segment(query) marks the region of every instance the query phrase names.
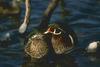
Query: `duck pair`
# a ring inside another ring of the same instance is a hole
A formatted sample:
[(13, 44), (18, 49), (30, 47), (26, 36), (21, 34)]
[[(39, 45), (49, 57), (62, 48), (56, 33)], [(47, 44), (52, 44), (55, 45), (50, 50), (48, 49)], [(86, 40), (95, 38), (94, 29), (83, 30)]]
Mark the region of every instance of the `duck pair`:
[(50, 24), (47, 29), (47, 30), (42, 33), (38, 33), (34, 35), (30, 38), (29, 39), (27, 44), (25, 48), (25, 52), (33, 58), (37, 58), (38, 59), (43, 57), (47, 55), (48, 53), (51, 54), (53, 53), (57, 55), (61, 55), (65, 54), (69, 52), (71, 52), (71, 51), (75, 46), (77, 42), (77, 38), (76, 35), (73, 30), (69, 27), (65, 25), (63, 25), (60, 23), (52, 23), (54, 24)]

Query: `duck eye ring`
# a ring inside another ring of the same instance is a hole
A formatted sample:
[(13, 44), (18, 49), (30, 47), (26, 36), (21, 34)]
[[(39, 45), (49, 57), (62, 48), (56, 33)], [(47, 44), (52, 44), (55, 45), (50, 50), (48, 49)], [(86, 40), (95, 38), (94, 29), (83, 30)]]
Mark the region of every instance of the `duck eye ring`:
[(60, 35), (62, 33), (60, 32), (56, 33), (56, 29), (55, 28), (53, 34), (56, 35)]

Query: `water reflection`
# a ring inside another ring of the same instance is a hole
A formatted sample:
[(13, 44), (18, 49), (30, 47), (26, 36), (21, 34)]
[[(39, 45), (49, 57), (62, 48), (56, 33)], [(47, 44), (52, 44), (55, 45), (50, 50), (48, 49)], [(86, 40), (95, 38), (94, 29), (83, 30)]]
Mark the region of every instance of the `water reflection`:
[(27, 59), (26, 59), (24, 64), (22, 64), (22, 67), (78, 67), (78, 63), (77, 65), (75, 58), (73, 56), (69, 55), (65, 56), (62, 56), (56, 57), (54, 61), (50, 62), (52, 61), (47, 61), (46, 59), (42, 59), (41, 61), (34, 62), (33, 60)]
[(100, 61), (100, 53), (90, 53), (86, 54), (86, 55), (89, 60), (89, 61), (93, 62), (97, 62)]

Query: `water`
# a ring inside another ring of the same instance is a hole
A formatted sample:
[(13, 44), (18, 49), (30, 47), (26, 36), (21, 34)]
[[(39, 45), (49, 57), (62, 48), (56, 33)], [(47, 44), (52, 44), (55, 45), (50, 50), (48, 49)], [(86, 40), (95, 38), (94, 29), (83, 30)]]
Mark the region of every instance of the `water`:
[[(24, 39), (26, 35), (30, 32), (32, 31), (33, 27), (37, 24), (40, 19), (40, 18), (43, 14), (43, 13), (47, 6), (49, 2), (48, 0), (31, 0), (31, 12), (30, 23), (27, 30), (28, 33), (23, 35), (22, 35), (18, 33), (18, 27), (17, 30), (15, 26), (14, 25), (15, 23), (16, 22), (10, 19), (0, 19), (0, 67), (100, 67), (100, 57), (96, 55), (85, 55), (85, 53), (80, 51), (79, 50), (74, 53), (71, 54), (63, 58), (57, 58), (55, 62), (53, 63), (46, 63), (48, 62), (42, 63), (34, 63), (29, 60), (26, 57), (25, 59), (24, 46)], [(78, 37), (79, 41), (78, 47), (82, 48), (86, 48), (87, 46), (91, 41), (100, 40), (100, 4), (99, 0), (66, 0), (66, 8), (69, 12), (70, 10), (70, 15), (66, 17), (67, 21), (69, 24), (73, 29), (76, 33)], [(60, 14), (59, 6), (55, 11), (51, 19), (51, 22), (57, 20), (61, 19)], [(21, 21), (23, 21), (24, 13), (25, 8), (23, 4), (22, 7), (23, 11), (21, 13)]]

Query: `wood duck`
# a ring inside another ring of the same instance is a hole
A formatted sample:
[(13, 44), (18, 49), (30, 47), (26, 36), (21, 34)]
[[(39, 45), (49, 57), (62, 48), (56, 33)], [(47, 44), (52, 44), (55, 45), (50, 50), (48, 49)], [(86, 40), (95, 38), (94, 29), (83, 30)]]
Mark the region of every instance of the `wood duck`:
[(45, 34), (50, 33), (52, 33), (52, 39), (51, 40), (53, 48), (56, 54), (62, 54), (69, 53), (75, 46), (77, 42), (77, 38), (76, 35), (72, 29), (68, 26), (64, 24), (64, 25), (61, 23), (57, 22), (57, 23), (50, 24), (46, 32), (45, 33)]
[(47, 47), (48, 48), (47, 44), (45, 40), (45, 36), (43, 34), (39, 33), (34, 35), (30, 38), (29, 38), (28, 42), (25, 48), (25, 52), (33, 58), (38, 58), (38, 59), (46, 55), (48, 51)]
[(39, 33), (41, 32), (37, 33), (36, 34), (31, 36), (31, 38), (29, 38), (28, 42), (25, 47), (25, 51), (27, 54), (31, 56), (31, 58), (36, 59), (40, 59), (44, 57), (49, 57), (53, 55), (54, 53), (53, 46), (52, 48), (51, 41), (51, 37), (50, 39), (51, 35), (50, 37), (51, 34), (49, 34)]

